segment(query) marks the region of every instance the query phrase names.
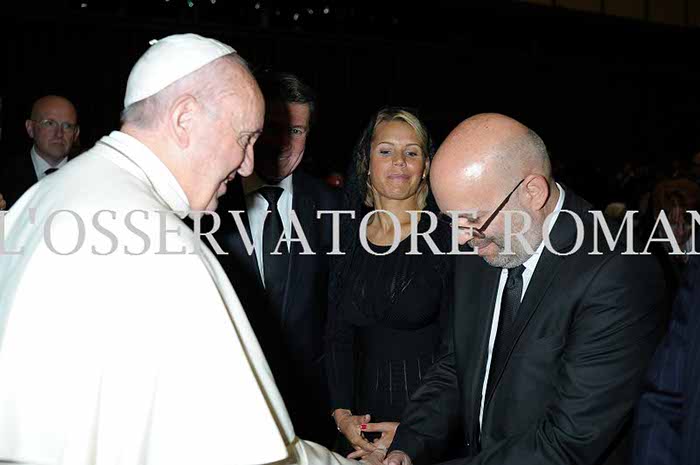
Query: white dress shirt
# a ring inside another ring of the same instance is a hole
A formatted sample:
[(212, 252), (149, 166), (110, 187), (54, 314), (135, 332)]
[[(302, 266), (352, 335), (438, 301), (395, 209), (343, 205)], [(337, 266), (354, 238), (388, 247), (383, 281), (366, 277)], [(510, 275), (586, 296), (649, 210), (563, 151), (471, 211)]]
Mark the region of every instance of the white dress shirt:
[[(486, 392), (494, 345), (498, 328), (501, 306), (502, 297), (508, 276), (508, 269), (503, 268), (501, 272), (494, 309), (488, 348), (488, 354), (485, 374), (482, 389), (482, 393), (479, 420), (479, 424), (482, 424)], [(543, 241), (532, 255), (523, 264), (525, 268), (522, 275), (523, 281), (521, 300), (523, 299), (540, 257), (545, 245)], [(557, 182), (557, 187), (559, 191), (559, 198), (552, 214), (552, 220), (549, 225), (549, 231), (550, 233), (563, 206), (565, 194), (561, 187)]]
[[(267, 213), (269, 208), (267, 200), (258, 192), (260, 188), (270, 185), (264, 182), (260, 177), (253, 173), (252, 175), (242, 180), (248, 216), (254, 248), (260, 273), (263, 283), (265, 282), (263, 258), (263, 228), (265, 219), (273, 213)], [(281, 217), (286, 238), (290, 239), (291, 223), (290, 213), (292, 209), (293, 191), (292, 174), (280, 181), (276, 186), (282, 188), (283, 192), (278, 201), (277, 205), (277, 209)]]
[(59, 169), (63, 167), (68, 161), (68, 156), (64, 157), (61, 161), (56, 167), (52, 166), (37, 153), (35, 146), (32, 146), (31, 153), (31, 157), (32, 161), (38, 181), (42, 180), (46, 175), (46, 170), (53, 168)]

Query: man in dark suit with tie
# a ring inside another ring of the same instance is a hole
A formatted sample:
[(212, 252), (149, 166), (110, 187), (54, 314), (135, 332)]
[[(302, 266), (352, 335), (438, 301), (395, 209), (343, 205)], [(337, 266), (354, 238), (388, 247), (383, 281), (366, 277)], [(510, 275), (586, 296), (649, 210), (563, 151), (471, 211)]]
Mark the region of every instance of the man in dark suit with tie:
[[(317, 211), (338, 209), (337, 194), (323, 183), (297, 169), (303, 158), (314, 112), (315, 100), (312, 90), (294, 75), (283, 73), (267, 73), (257, 77), (266, 101), (266, 119), (263, 133), (255, 147), (255, 173), (241, 182), (229, 184), (230, 193), (225, 196), (218, 209), (223, 222), (216, 239), (228, 256), (218, 256), (239, 297), (266, 356), (299, 436), (328, 446), (334, 435), (325, 377), (322, 370), (323, 336), (327, 306), (328, 256), (332, 241), (330, 214), (317, 218)], [(291, 242), (291, 250), (284, 240), (279, 241), (283, 231), (290, 237), (297, 238), (302, 231), (311, 250), (305, 250), (302, 242)], [(238, 230), (231, 215), (223, 212), (236, 210), (245, 212), (241, 215), (243, 230)], [(242, 233), (247, 235), (254, 250), (247, 250)]]
[(682, 285), (675, 301), (669, 332), (653, 357), (639, 404), (636, 425), (634, 455), (634, 465), (681, 465), (698, 463), (700, 457), (700, 311), (700, 258), (692, 255), (688, 262)]
[[(487, 114), (473, 117), (459, 125), (440, 147), (431, 167), (431, 186), (442, 212), (470, 211), (455, 217), (459, 243), (467, 243), (480, 256), (457, 256), (454, 309), (443, 355), (425, 378), (405, 411), (385, 464), (435, 463), (445, 451), (451, 433), (462, 428), (467, 456), (449, 463), (476, 465), (562, 465), (627, 464), (629, 459), (629, 425), (646, 366), (660, 335), (664, 283), (659, 267), (651, 256), (622, 256), (625, 246), (621, 241), (610, 250), (601, 239), (600, 254), (593, 254), (593, 226), (588, 203), (554, 181), (545, 145), (536, 133), (503, 115)], [(520, 238), (510, 235), (523, 231)]]
[(29, 153), (14, 157), (9, 157), (3, 163), (3, 175), (0, 181), (0, 189), (9, 209), (23, 193), (35, 183), (64, 166), (79, 135), (78, 116), (74, 105), (64, 97), (49, 95), (37, 100), (33, 105), (30, 118), (25, 121), (26, 132), (33, 141), (33, 145)]

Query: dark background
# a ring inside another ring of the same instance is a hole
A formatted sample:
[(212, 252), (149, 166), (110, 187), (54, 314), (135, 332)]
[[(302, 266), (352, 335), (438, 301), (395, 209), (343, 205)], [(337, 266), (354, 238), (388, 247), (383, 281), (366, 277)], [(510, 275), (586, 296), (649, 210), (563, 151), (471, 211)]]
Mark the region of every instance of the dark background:
[(25, 0), (22, 4), (3, 1), (0, 23), (0, 96), (3, 100), (1, 157), (25, 155), (31, 146), (23, 127), (34, 99), (49, 93), (64, 95), (77, 105), (81, 126), (81, 146), (87, 148), (108, 131), (117, 128), (128, 73), (151, 39), (182, 32), (195, 32), (228, 42), (255, 67), (269, 67), (298, 74), (319, 92), (319, 123), (313, 128), (307, 150), (312, 169), (320, 174), (344, 169), (355, 141), (373, 112), (386, 103), (416, 108), (439, 143), (458, 122), (478, 112), (500, 112), (514, 117), (537, 131), (547, 143), (560, 178), (600, 205), (615, 199), (614, 178), (625, 162), (649, 164), (656, 170), (668, 170), (673, 159), (686, 160), (700, 148), (700, 33), (690, 25), (667, 25), (517, 2), (436, 0), (427, 2), (314, 0), (301, 1), (201, 0), (60, 0), (49, 2)]

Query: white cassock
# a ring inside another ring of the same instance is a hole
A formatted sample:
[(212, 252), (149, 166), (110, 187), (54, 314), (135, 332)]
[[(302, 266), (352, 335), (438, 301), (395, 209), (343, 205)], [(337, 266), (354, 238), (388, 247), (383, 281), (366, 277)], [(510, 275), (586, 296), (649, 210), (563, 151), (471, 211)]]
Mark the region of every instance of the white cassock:
[(230, 282), (215, 257), (181, 220), (189, 209), (186, 196), (172, 174), (146, 146), (122, 132), (113, 132), (63, 169), (33, 186), (7, 214), (4, 223), (4, 251), (0, 258), (0, 462), (45, 465), (169, 465), (324, 464), (353, 463), (317, 445), (296, 438), (291, 421), (259, 345)]

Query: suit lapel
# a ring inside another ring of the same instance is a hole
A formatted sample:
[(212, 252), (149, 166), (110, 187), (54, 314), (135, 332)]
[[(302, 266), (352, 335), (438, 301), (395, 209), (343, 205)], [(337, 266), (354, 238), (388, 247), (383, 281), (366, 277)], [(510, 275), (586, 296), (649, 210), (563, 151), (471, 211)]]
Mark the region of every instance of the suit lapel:
[(468, 338), (460, 338), (455, 341), (455, 346), (460, 347), (456, 352), (460, 354), (478, 354), (478, 357), (468, 356), (464, 358), (465, 368), (465, 379), (471, 381), (465, 384), (465, 399), (471, 399), (470, 411), (474, 420), (472, 427), (478, 432), (478, 421), (481, 402), (481, 394), (488, 351), (488, 345), (494, 306), (500, 275), (500, 269), (491, 267), (484, 262), (480, 257), (472, 256), (457, 257), (457, 264), (455, 294), (455, 320), (462, 322), (456, 325), (455, 335), (464, 334), (473, 335)]
[[(240, 234), (237, 234), (234, 239), (235, 254), (239, 257), (241, 257), (245, 267), (250, 276), (255, 276), (257, 285), (261, 288), (265, 288), (258, 263), (257, 256), (255, 249), (252, 254), (248, 253), (243, 240)], [(252, 240), (252, 235), (248, 216), (246, 211), (244, 209), (244, 213), (241, 215), (247, 236)]]
[(248, 253), (241, 235), (241, 231), (237, 228), (233, 218), (229, 211), (242, 211), (241, 218), (247, 235), (252, 241), (252, 237), (245, 198), (240, 180), (238, 178), (234, 185), (230, 196), (225, 196), (223, 215), (226, 215), (225, 222), (222, 218), (222, 225), (226, 225), (223, 229), (225, 233), (224, 237), (227, 243), (227, 247), (231, 252), (231, 259), (236, 260), (243, 268), (247, 276), (255, 276), (255, 281), (261, 290), (264, 287), (255, 251), (251, 254)]
[[(310, 245), (315, 243), (313, 236), (316, 230), (316, 226), (314, 222), (315, 205), (312, 198), (305, 189), (303, 178), (300, 173), (295, 173), (292, 178), (292, 210), (296, 215), (303, 232)], [(304, 285), (303, 280), (305, 274), (302, 267), (304, 260), (300, 255), (304, 249), (302, 244), (298, 242), (293, 242), (291, 248), (288, 264), (287, 275), (283, 305), (283, 325), (287, 321), (289, 314), (289, 310), (292, 306), (295, 295), (294, 290)], [(290, 228), (293, 228), (291, 221), (291, 212), (290, 215)], [(290, 229), (290, 233), (294, 234), (294, 229)], [(314, 253), (319, 253), (315, 249)]]
[[(508, 351), (508, 359), (501, 369), (498, 373), (493, 373), (489, 376), (495, 376), (496, 385), (499, 383), (506, 368), (512, 352), (532, 317), (535, 313), (547, 290), (550, 286), (556, 274), (558, 268), (563, 261), (562, 258), (551, 253), (545, 249), (542, 253), (534, 273), (531, 279), (522, 303), (518, 309), (515, 323), (516, 327), (514, 334), (516, 335), (511, 342)], [(496, 390), (495, 388), (491, 390), (490, 395), (486, 400), (484, 411), (488, 406)]]
[[(514, 349), (528, 324), (538, 309), (541, 302), (557, 274), (558, 269), (563, 263), (566, 257), (554, 254), (545, 247), (541, 255), (529, 284), (523, 300), (517, 312), (515, 336), (511, 342), (508, 351), (508, 359), (499, 372), (491, 375), (496, 376), (496, 386), (500, 381)], [(575, 242), (577, 233), (576, 224), (570, 214), (560, 213), (550, 235), (550, 239), (553, 249), (561, 253), (566, 253)], [(565, 201), (561, 210), (571, 210), (582, 218), (591, 207), (570, 191), (565, 191)], [(488, 399), (486, 399), (484, 410), (487, 408), (497, 389), (493, 389)]]

